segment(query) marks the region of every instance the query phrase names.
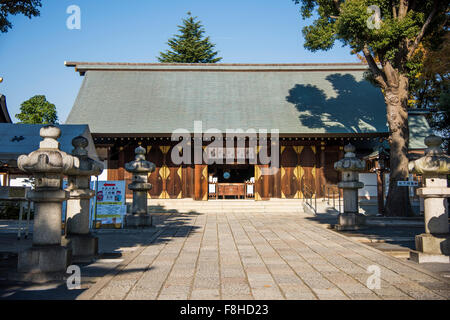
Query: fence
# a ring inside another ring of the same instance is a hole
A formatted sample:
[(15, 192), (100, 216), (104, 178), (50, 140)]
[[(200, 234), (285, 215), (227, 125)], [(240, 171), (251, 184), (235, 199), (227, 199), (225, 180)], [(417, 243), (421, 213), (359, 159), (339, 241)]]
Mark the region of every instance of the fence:
[(340, 213), (342, 212), (342, 203), (343, 199), (341, 199), (341, 192), (337, 185), (333, 184), (325, 184), (324, 187), (323, 191), (324, 197), (323, 201), (327, 203), (330, 207), (331, 206)]
[(305, 185), (303, 189), (304, 201), (304, 205), (311, 210), (314, 214), (315, 216), (317, 213), (317, 198), (316, 198), (314, 189), (306, 185)]

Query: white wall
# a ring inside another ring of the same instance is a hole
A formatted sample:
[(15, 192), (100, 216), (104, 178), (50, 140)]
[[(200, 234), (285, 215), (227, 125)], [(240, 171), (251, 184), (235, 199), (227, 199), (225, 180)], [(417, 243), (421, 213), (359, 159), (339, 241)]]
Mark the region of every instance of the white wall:
[(360, 173), (359, 176), (359, 181), (363, 182), (364, 184), (364, 188), (358, 190), (358, 196), (364, 198), (369, 199), (378, 197), (377, 196), (377, 177), (376, 173)]
[[(98, 180), (101, 181), (107, 181), (108, 173), (107, 164), (107, 160), (103, 161), (102, 160), (104, 167), (104, 169), (102, 173), (98, 176)], [(92, 181), (96, 180), (94, 175), (92, 178), (91, 176)]]
[(11, 177), (10, 180), (10, 186), (23, 187), (29, 187), (33, 186), (30, 184), (32, 183), (25, 181), (30, 179), (27, 177)]

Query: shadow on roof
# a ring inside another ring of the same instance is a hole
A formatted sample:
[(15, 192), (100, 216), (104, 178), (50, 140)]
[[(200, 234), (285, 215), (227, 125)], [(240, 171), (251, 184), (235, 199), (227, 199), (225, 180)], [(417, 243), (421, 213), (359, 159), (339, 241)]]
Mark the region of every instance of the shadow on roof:
[(336, 93), (336, 97), (327, 97), (325, 91), (314, 85), (309, 85), (298, 84), (289, 90), (289, 94), (286, 98), (286, 101), (292, 104), (300, 112), (299, 119), (302, 124), (310, 128), (326, 128), (328, 132), (356, 132), (360, 133), (377, 131), (386, 126), (385, 105), (383, 96), (379, 90), (375, 90), (372, 84), (365, 80), (357, 81), (353, 75), (336, 73), (327, 76), (326, 80), (330, 82), (333, 88)]

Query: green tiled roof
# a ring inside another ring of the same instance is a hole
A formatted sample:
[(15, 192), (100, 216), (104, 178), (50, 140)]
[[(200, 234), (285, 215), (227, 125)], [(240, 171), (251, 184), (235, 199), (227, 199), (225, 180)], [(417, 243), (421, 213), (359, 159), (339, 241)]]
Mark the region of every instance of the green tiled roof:
[(170, 134), (176, 129), (182, 128), (193, 132), (194, 121), (203, 121), (203, 131), (214, 128), (224, 131), (228, 129), (279, 129), (281, 134), (337, 134), (360, 133), (387, 133), (385, 102), (380, 91), (362, 78), (367, 66), (360, 64), (318, 64), (286, 65), (158, 64), (68, 63), (85, 76), (84, 80), (74, 105), (67, 119), (66, 124), (88, 124), (92, 133), (105, 134)]
[(409, 149), (422, 149), (427, 148), (424, 142), (425, 138), (433, 133), (430, 127), (428, 122), (423, 114), (414, 114), (410, 113), (408, 117), (409, 128), (410, 134)]

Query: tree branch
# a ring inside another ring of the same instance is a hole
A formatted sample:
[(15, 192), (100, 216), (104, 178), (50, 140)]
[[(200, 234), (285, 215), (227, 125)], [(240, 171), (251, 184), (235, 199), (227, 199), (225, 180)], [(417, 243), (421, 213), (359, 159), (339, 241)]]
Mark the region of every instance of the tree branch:
[(396, 19), (397, 19), (397, 13), (396, 9), (394, 5), (392, 5), (392, 10), (393, 18)]
[(383, 63), (383, 69), (386, 82), (389, 87), (393, 87), (398, 88), (399, 84), (399, 74), (390, 61), (387, 61)]
[(409, 0), (400, 0), (399, 4), (398, 17), (399, 19), (403, 19), (406, 15), (408, 10), (409, 2)]
[(436, 1), (435, 0), (433, 9), (426, 20), (419, 33), (415, 39), (413, 44), (409, 47), (407, 57), (409, 60), (414, 53), (422, 39), (426, 31), (426, 30), (430, 24), (438, 10), (438, 1)]
[(379, 68), (366, 44), (362, 51), (371, 70), (375, 77), (375, 79), (384, 89), (386, 86), (386, 80), (384, 76), (382, 71)]
[(340, 0), (333, 0), (334, 5), (337, 11), (339, 12), (341, 11), (340, 6)]

